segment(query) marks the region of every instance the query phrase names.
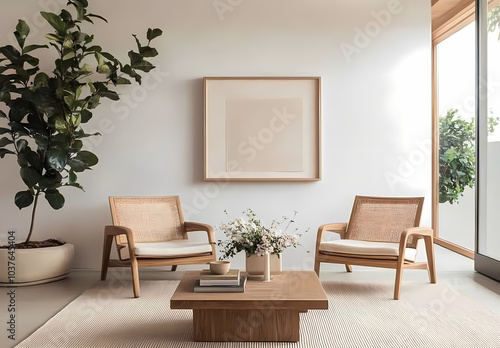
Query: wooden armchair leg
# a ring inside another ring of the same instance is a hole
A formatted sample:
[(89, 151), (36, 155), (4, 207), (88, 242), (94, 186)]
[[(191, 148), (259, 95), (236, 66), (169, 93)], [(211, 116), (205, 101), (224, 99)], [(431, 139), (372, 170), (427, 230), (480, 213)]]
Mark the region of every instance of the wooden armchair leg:
[(346, 271), (350, 273), (351, 271), (352, 273), (352, 266), (347, 264), (345, 264)]
[(399, 261), (396, 270), (395, 284), (394, 293), (394, 300), (398, 300), (399, 298), (401, 285), (403, 269), (403, 262)]
[(177, 265), (173, 265), (172, 264), (171, 269), (172, 272), (176, 271), (177, 267)]
[(107, 276), (107, 272), (109, 264), (110, 256), (111, 249), (112, 245), (113, 236), (109, 235), (106, 235), (104, 239), (103, 254), (102, 260), (101, 275), (101, 280), (105, 280)]
[(429, 274), (429, 278), (431, 283), (436, 283), (437, 279), (436, 278), (435, 261), (434, 256), (434, 251), (433, 238), (431, 237), (424, 237), (426, 251), (427, 257), (428, 270)]
[(314, 270), (318, 277), (319, 277), (320, 265), (320, 263), (317, 256), (316, 255), (314, 266)]
[(140, 296), (139, 274), (138, 269), (138, 265), (137, 261), (135, 257), (131, 257), (131, 269), (132, 275), (133, 287), (134, 297), (137, 298)]

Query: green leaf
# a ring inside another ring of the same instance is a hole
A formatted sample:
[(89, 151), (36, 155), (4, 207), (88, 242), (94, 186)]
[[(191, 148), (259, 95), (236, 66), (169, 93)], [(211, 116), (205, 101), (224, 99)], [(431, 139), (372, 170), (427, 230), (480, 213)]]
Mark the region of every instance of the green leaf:
[(2, 134), (9, 133), (10, 131), (10, 129), (4, 128), (0, 128), (0, 135)]
[(81, 115), (78, 113), (71, 115), (71, 122), (74, 128), (76, 128), (80, 125), (81, 121)]
[(1, 47), (0, 48), (0, 53), (2, 54), (13, 63), (17, 61), (19, 59), (21, 55), (17, 49), (10, 45), (5, 46)]
[(50, 190), (45, 191), (45, 197), (48, 202), (52, 208), (56, 210), (61, 209), (64, 205), (65, 201), (64, 197), (60, 194), (58, 190), (54, 189)]
[(40, 13), (45, 20), (55, 29), (59, 32), (64, 32), (66, 27), (66, 26), (63, 20), (57, 15), (56, 14), (42, 11)]
[(80, 98), (83, 87), (83, 85), (81, 85), (76, 89), (75, 94), (75, 98), (78, 99)]
[[(98, 65), (97, 72), (105, 74), (110, 72), (114, 69), (112, 65), (104, 60), (105, 56), (105, 55), (98, 52), (96, 52), (95, 55)], [(112, 59), (113, 61), (114, 59), (111, 55)]]
[(15, 194), (15, 202), (16, 206), (20, 209), (22, 209), (29, 206), (33, 203), (34, 199), (33, 194), (29, 190), (27, 191), (21, 191)]
[(22, 59), (31, 65), (35, 67), (36, 66), (39, 64), (39, 59), (30, 55), (26, 54), (23, 54), (20, 58)]
[(99, 46), (96, 45), (86, 48), (85, 52), (101, 52), (102, 50), (103, 49)]
[(89, 18), (91, 17), (85, 16), (81, 19), (89, 22), (93, 24), (95, 23)]
[(78, 4), (83, 8), (89, 7), (88, 6), (88, 1), (86, 0), (72, 0), (70, 1)]
[(10, 139), (6, 137), (4, 137), (0, 139), (0, 147), (3, 147), (10, 144), (11, 144), (15, 143)]
[(0, 148), (0, 158), (4, 158), (6, 156), (4, 155), (10, 154), (14, 154), (15, 156), (15, 152), (8, 150), (9, 149)]
[(81, 117), (81, 123), (87, 123), (92, 117), (92, 113), (90, 111), (86, 110), (82, 110), (80, 113)]
[(105, 63), (103, 64), (98, 66), (97, 72), (98, 71), (100, 73), (105, 74), (111, 72), (111, 69), (109, 65), (107, 64), (109, 63)]
[(73, 43), (72, 37), (71, 35), (67, 35), (64, 40), (63, 43), (63, 48), (68, 49), (72, 49), (73, 47), (74, 41)]
[(19, 152), (21, 152), (25, 150), (28, 146), (28, 144), (27, 140), (23, 139), (21, 139), (17, 141), (17, 147)]
[(157, 28), (153, 29), (149, 28), (147, 32), (147, 39), (150, 41), (157, 37), (161, 36), (163, 32), (161, 29)]
[(30, 31), (30, 29), (26, 22), (24, 20), (20, 19), (19, 19), (16, 27), (16, 31), (22, 36), (20, 37), (26, 38), (28, 35)]
[(117, 59), (114, 56), (107, 52), (102, 52), (101, 50), (100, 54), (107, 59), (111, 61), (115, 61)]
[(63, 186), (69, 186), (81, 189), (83, 191), (85, 191), (82, 186), (78, 183), (68, 183)]
[(105, 97), (110, 99), (116, 101), (120, 99), (119, 95), (115, 92), (110, 90), (105, 90), (107, 91), (100, 91), (99, 94), (101, 97)]
[(142, 64), (144, 62), (143, 58), (140, 54), (133, 51), (129, 51), (128, 55), (130, 59), (131, 64), (130, 65), (134, 68), (138, 65)]
[(0, 118), (7, 118), (7, 116), (1, 109), (0, 112)]
[(89, 109), (93, 109), (100, 105), (100, 96), (101, 95), (97, 94), (90, 97), (88, 97), (88, 107)]
[(80, 152), (83, 147), (83, 142), (80, 140), (75, 140), (73, 144), (70, 148), (70, 152)]
[(42, 72), (35, 76), (34, 83), (35, 86), (38, 87), (47, 87), (49, 82), (49, 76), (46, 74)]
[[(52, 34), (48, 34), (44, 36), (49, 40), (50, 40), (62, 43), (64, 39), (64, 38), (58, 35)], [(58, 48), (57, 46), (54, 47)], [(52, 46), (52, 43), (51, 44)]]
[(135, 79), (137, 83), (141, 84), (141, 77), (131, 66), (127, 64), (121, 68), (121, 71), (126, 74)]
[(146, 73), (149, 72), (155, 68), (151, 63), (146, 61), (143, 61), (139, 64), (132, 65), (133, 68), (139, 70), (146, 72)]
[(25, 21), (20, 19), (16, 27), (16, 32), (14, 33), (17, 40), (21, 48), (25, 47), (24, 46), (25, 41), (30, 31), (29, 27)]
[(63, 179), (62, 175), (57, 171), (53, 169), (49, 169), (46, 174), (42, 176), (39, 182), (39, 186), (43, 188), (52, 189), (56, 188), (61, 186), (61, 183)]
[(72, 51), (68, 53), (63, 56), (62, 59), (64, 61), (74, 58), (75, 58), (75, 53), (76, 52)]
[(88, 5), (87, 1), (85, 0), (71, 0), (67, 3), (72, 5), (76, 7), (77, 13), (77, 20), (80, 21), (86, 17), (85, 15), (86, 13), (86, 8)]
[(63, 98), (66, 105), (68, 105), (69, 108), (72, 109), (74, 108), (75, 98), (73, 95), (68, 95)]
[(107, 23), (109, 22), (103, 17), (99, 15), (93, 14), (88, 14), (87, 17), (93, 17), (98, 18), (102, 20)]
[(3, 103), (8, 103), (11, 99), (10, 93), (5, 91), (0, 91), (0, 101), (5, 102)]
[(42, 45), (32, 44), (34, 45), (29, 45), (24, 47), (23, 52), (23, 53), (27, 53), (37, 49), (44, 48), (48, 48), (48, 46), (46, 45)]
[(47, 151), (46, 158), (47, 163), (49, 167), (59, 171), (63, 170), (67, 163), (68, 159), (68, 153), (66, 150), (58, 149), (51, 149)]
[(89, 151), (81, 151), (72, 159), (81, 161), (84, 163), (89, 166), (93, 166), (97, 164), (98, 162), (99, 161), (97, 156), (91, 152)]
[(97, 90), (94, 85), (91, 81), (88, 81), (88, 84), (92, 93), (95, 93)]
[(80, 129), (81, 130), (76, 133), (75, 134), (75, 138), (78, 139), (82, 139), (94, 136), (100, 136), (102, 135), (98, 132), (92, 134), (88, 134), (84, 133), (84, 131)]
[(449, 148), (445, 153), (445, 157), (448, 162), (450, 162), (457, 158), (457, 150), (456, 152), (455, 148)]
[(157, 49), (147, 46), (140, 48), (140, 53), (142, 56), (143, 57), (154, 57), (158, 55)]
[(24, 167), (20, 169), (20, 175), (25, 184), (30, 188), (34, 187), (39, 181), (41, 177), (41, 175), (38, 171), (31, 167)]
[(89, 64), (85, 63), (82, 67), (81, 70), (83, 73), (88, 74), (92, 73), (92, 68)]
[(76, 173), (72, 170), (70, 170), (69, 173), (69, 178), (68, 180), (69, 184), (75, 184), (77, 181), (77, 177)]
[(73, 21), (73, 19), (71, 13), (66, 10), (62, 9), (60, 13), (60, 16), (65, 23), (68, 23)]
[(119, 77), (114, 81), (115, 85), (126, 85), (131, 84), (131, 81), (129, 79), (121, 77)]
[(141, 50), (142, 46), (136, 35), (133, 35), (133, 36), (135, 40), (139, 51)]
[(81, 151), (74, 157), (69, 160), (68, 159), (68, 164), (74, 172), (81, 172), (88, 169), (92, 169), (90, 167), (98, 163), (98, 158), (93, 153), (86, 151)]
[(54, 124), (57, 131), (61, 132), (65, 132), (67, 129), (67, 125), (65, 121), (62, 118), (58, 117), (55, 120), (55, 124)]

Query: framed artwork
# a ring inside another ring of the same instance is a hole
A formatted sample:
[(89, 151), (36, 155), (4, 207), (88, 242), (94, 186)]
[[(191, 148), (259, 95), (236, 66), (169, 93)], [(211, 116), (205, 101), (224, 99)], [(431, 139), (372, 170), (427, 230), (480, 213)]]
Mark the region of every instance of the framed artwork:
[(250, 181), (306, 181), (321, 180), (321, 138), (320, 120), (321, 77), (204, 77), (204, 180)]

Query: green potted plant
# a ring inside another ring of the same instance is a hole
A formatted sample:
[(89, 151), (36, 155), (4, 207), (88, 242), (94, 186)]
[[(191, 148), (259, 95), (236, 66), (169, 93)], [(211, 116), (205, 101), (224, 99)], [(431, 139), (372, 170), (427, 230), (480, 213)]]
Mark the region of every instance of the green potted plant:
[[(84, 190), (78, 181), (78, 174), (98, 164), (98, 158), (94, 153), (82, 149), (85, 139), (99, 134), (87, 134), (83, 127), (93, 116), (92, 111), (99, 106), (101, 98), (120, 100), (115, 86), (141, 82), (141, 72), (148, 72), (155, 68), (147, 59), (158, 55), (157, 50), (150, 46), (151, 41), (162, 34), (161, 29), (148, 29), (146, 46), (134, 35), (137, 49), (128, 52), (129, 64), (123, 64), (114, 56), (99, 46), (93, 44), (94, 36), (83, 31), (84, 24), (93, 24), (94, 19), (107, 22), (104, 17), (87, 12), (88, 0), (68, 0), (68, 7), (59, 13), (40, 12), (42, 16), (55, 31), (45, 36), (47, 44), (26, 44), (30, 29), (24, 20), (19, 20), (14, 33), (18, 46), (7, 45), (0, 48), (0, 158), (16, 156), (20, 172), (20, 177), (27, 187), (15, 195), (14, 201), (19, 210), (32, 206), (30, 227), (24, 242), (14, 244), (13, 232), (9, 230), (9, 245), (3, 247), (0, 252), (9, 252), (1, 260), (16, 258), (16, 278), (9, 277), (7, 265), (0, 265), (0, 283), (32, 283), (64, 277), (69, 272), (69, 265), (60, 266), (46, 265), (53, 270), (44, 276), (40, 270), (33, 271), (30, 265), (26, 265), (21, 251), (27, 250), (30, 254), (41, 253), (38, 263), (50, 262), (60, 258), (67, 259), (73, 256), (73, 246), (54, 239), (43, 241), (32, 241), (37, 206), (42, 195), (53, 209), (61, 209), (66, 201), (60, 190), (66, 186)], [(52, 72), (42, 72), (40, 61), (33, 53), (53, 48), (57, 53)], [(54, 257), (52, 253), (59, 248), (63, 249), (61, 257)]]
[[(439, 118), (440, 141), (439, 158), (439, 202), (453, 204), (458, 202), (464, 191), (468, 187), (473, 189), (475, 182), (475, 123), (473, 118), (469, 122), (461, 117), (457, 109), (449, 109), (445, 115)], [(494, 132), (495, 128), (498, 124), (498, 118), (491, 116), (488, 119), (488, 130), (490, 134)]]

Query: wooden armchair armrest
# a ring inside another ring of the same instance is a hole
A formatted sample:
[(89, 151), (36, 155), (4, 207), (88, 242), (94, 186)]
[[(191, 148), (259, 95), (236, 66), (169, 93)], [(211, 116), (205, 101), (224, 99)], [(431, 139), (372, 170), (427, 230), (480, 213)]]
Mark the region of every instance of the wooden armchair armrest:
[(317, 243), (321, 243), (325, 231), (334, 232), (340, 235), (341, 238), (344, 239), (347, 228), (347, 223), (328, 223), (330, 224), (325, 224), (321, 225), (318, 229), (317, 238)]
[(427, 240), (431, 243), (433, 242), (434, 232), (432, 228), (424, 227), (413, 227), (411, 228), (405, 229), (401, 235), (399, 247), (399, 256), (401, 260), (404, 260), (404, 256), (408, 238), (411, 236), (418, 238), (423, 238)]
[[(106, 271), (103, 271), (108, 268), (107, 264), (110, 256), (113, 236), (114, 237), (121, 235), (125, 235), (126, 236), (128, 251), (129, 249), (129, 255), (131, 262), (136, 263), (135, 247), (135, 243), (132, 231), (130, 228), (122, 226), (105, 225), (104, 235), (103, 258), (103, 270), (101, 276), (101, 279), (104, 280), (106, 276)], [(118, 246), (120, 250), (126, 246)]]
[(202, 223), (194, 222), (185, 222), (184, 224), (186, 232), (200, 231), (204, 231), (207, 232), (208, 238), (210, 244), (215, 244), (215, 237), (213, 228), (210, 225)]
[(121, 235), (125, 235), (127, 240), (127, 243), (130, 247), (135, 248), (135, 243), (132, 231), (130, 228), (122, 226), (118, 226), (108, 225), (109, 226), (105, 226), (105, 238), (110, 237)]
[(320, 245), (322, 243), (323, 237), (324, 232), (327, 231), (338, 233), (342, 239), (344, 239), (347, 228), (347, 223), (330, 223), (328, 224), (324, 224), (322, 225), (318, 228), (316, 244), (316, 255), (319, 255)]
[(402, 237), (404, 235), (408, 236), (412, 235), (418, 238), (421, 238), (425, 236), (434, 236), (434, 232), (432, 228), (424, 227), (411, 227), (413, 228), (409, 228), (404, 231)]

